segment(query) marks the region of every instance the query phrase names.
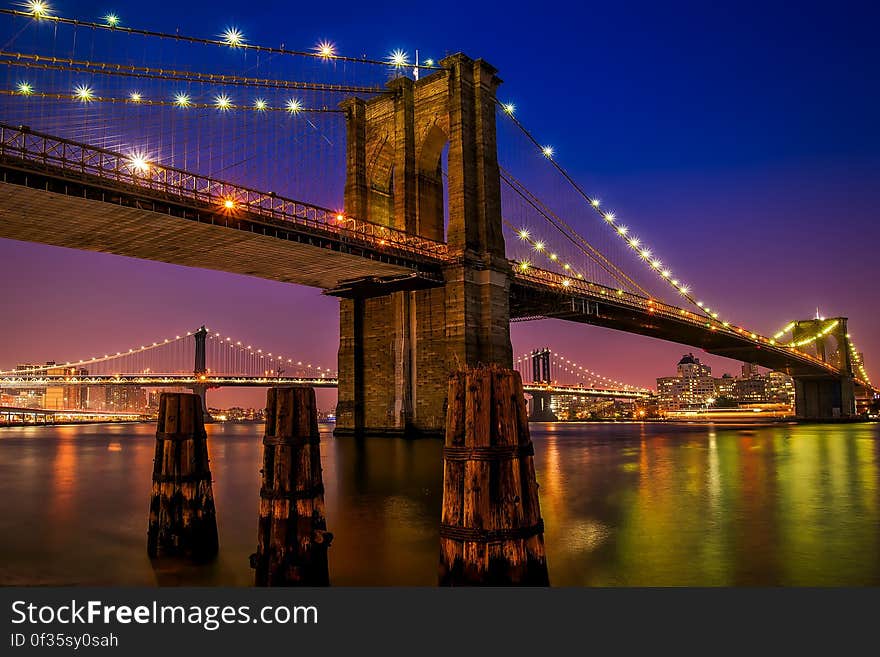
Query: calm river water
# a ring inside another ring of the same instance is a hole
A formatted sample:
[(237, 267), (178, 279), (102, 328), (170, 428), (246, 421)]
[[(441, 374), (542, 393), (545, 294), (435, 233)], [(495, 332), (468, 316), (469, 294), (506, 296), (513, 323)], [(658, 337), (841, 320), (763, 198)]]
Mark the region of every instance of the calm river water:
[[(532, 428), (551, 583), (558, 586), (675, 585), (880, 585), (880, 424), (790, 425), (745, 428), (675, 425), (607, 424), (540, 424)], [(207, 566), (148, 560), (145, 549), (155, 425), (111, 425), (0, 429), (0, 585), (251, 585), (248, 555), (255, 551), (262, 425), (217, 425), (208, 426), (221, 547), (217, 561)], [(331, 582), (337, 585), (435, 585), (438, 556), (438, 526), (442, 492), (440, 440), (334, 439), (326, 432), (322, 438), (327, 524), (335, 536), (330, 550)]]

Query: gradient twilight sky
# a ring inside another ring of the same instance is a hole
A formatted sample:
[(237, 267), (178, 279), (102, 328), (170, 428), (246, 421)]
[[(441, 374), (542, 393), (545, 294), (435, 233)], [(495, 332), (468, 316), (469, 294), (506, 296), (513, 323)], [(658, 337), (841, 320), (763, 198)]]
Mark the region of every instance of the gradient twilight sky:
[[(791, 319), (821, 314), (850, 316), (850, 331), (865, 356), (869, 374), (880, 381), (880, 294), (876, 273), (880, 195), (880, 41), (876, 37), (880, 8), (871, 2), (699, 2), (313, 3), (211, 1), (126, 3), (115, 0), (57, 0), (51, 4), (63, 15), (90, 18), (115, 10), (131, 26), (209, 36), (234, 23), (254, 42), (308, 49), (325, 37), (336, 43), (341, 53), (383, 58), (394, 48), (442, 54), (462, 51), (495, 64), (504, 83), (498, 96), (516, 103), (518, 117), (544, 142), (556, 146), (558, 160), (591, 190), (600, 190), (660, 254), (733, 321), (770, 334)], [(0, 323), (0, 369), (20, 361), (65, 360), (118, 350), (207, 324), (231, 335), (321, 364), (335, 363), (338, 330), (337, 303), (316, 290), (208, 271), (0, 240), (0, 280), (4, 284)], [(672, 373), (677, 359), (691, 348), (607, 330), (548, 320), (512, 325), (515, 354), (547, 345), (590, 368), (622, 381), (654, 387), (654, 378)], [(263, 391), (212, 391), (210, 404), (263, 404)], [(716, 374), (739, 371), (739, 363), (706, 356)], [(324, 391), (321, 405), (329, 407), (333, 394)]]

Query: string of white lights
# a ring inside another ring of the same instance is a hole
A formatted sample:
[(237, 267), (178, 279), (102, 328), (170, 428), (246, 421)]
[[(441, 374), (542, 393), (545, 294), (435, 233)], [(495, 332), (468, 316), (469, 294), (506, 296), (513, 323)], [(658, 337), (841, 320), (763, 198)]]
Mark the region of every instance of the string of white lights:
[(311, 363), (307, 363), (282, 355), (273, 353), (235, 339), (230, 336), (225, 336), (219, 332), (214, 330), (208, 329), (208, 333), (207, 338), (239, 350), (243, 353), (249, 354), (259, 359), (265, 359), (267, 364), (271, 363), (275, 365), (285, 364), (299, 366), (315, 370), (320, 373), (321, 377), (332, 377), (336, 375), (336, 371), (320, 366), (316, 366)]
[[(558, 231), (582, 253), (588, 257), (604, 270), (621, 285), (649, 298), (650, 294), (619, 267), (613, 263), (598, 249), (585, 239), (565, 221), (535, 195), (520, 181), (502, 167), (501, 172), (501, 180), (506, 184), (529, 205), (536, 211), (554, 228)], [(524, 228), (518, 231), (521, 238), (524, 234), (528, 235), (528, 230)]]
[(588, 203), (589, 207), (593, 209), (625, 244), (657, 275), (685, 299), (694, 305), (709, 318), (720, 321), (718, 313), (693, 295), (690, 286), (676, 278), (672, 272), (641, 239), (631, 234), (630, 228), (620, 223), (615, 213), (601, 208), (601, 202), (598, 197), (588, 194), (571, 176), (555, 157), (555, 149), (549, 145), (542, 145), (522, 123), (514, 115), (516, 107), (513, 103), (502, 103), (498, 101), (501, 110), (568, 182)]
[(215, 85), (280, 90), (293, 90), (356, 94), (384, 93), (388, 91), (376, 86), (365, 86), (329, 83), (271, 79), (218, 73), (201, 73), (193, 71), (159, 68), (68, 58), (2, 50), (0, 54), (0, 61), (3, 65), (36, 70), (62, 71), (84, 75), (115, 76), (138, 80), (154, 80)]
[[(130, 348), (126, 351), (121, 351), (114, 354), (107, 354), (74, 361), (69, 361), (62, 363), (49, 364), (40, 366), (28, 366), (27, 373), (39, 372), (62, 367), (81, 367), (132, 356), (177, 342), (188, 338), (192, 336), (194, 332), (187, 332), (187, 333), (170, 338), (137, 347)], [(1, 370), (0, 375), (10, 375), (21, 374), (23, 370)]]
[(215, 109), (222, 112), (237, 110), (252, 111), (257, 113), (270, 112), (285, 112), (289, 114), (312, 113), (343, 113), (338, 109), (305, 107), (301, 99), (291, 98), (282, 107), (272, 106), (264, 99), (256, 98), (252, 104), (246, 105), (235, 104), (230, 96), (221, 93), (214, 96), (211, 103), (196, 102), (191, 95), (183, 92), (176, 93), (171, 100), (150, 99), (135, 90), (126, 97), (97, 96), (92, 86), (78, 84), (71, 93), (43, 92), (37, 91), (29, 81), (20, 81), (14, 90), (0, 89), (0, 95), (23, 97), (32, 97), (44, 99), (74, 101), (85, 104), (98, 103), (124, 104), (145, 106), (172, 107), (187, 109)]
[(851, 338), (849, 332), (846, 336), (847, 341), (850, 352), (851, 361), (853, 365), (858, 371), (861, 376), (861, 379), (869, 386), (873, 386), (865, 368), (862, 355), (858, 350)]
[(314, 58), (325, 60), (385, 66), (400, 69), (411, 65), (429, 70), (445, 70), (431, 59), (427, 59), (411, 64), (407, 53), (399, 49), (392, 51), (384, 60), (347, 56), (338, 54), (336, 45), (329, 41), (321, 41), (309, 51), (267, 46), (248, 42), (244, 34), (238, 27), (230, 26), (215, 38), (194, 37), (176, 33), (168, 33), (125, 26), (120, 16), (114, 12), (107, 13), (98, 21), (82, 20), (65, 17), (55, 14), (51, 5), (45, 0), (27, 0), (17, 4), (23, 10), (0, 9), (0, 14), (4, 14), (67, 25), (166, 39), (183, 42), (226, 47), (275, 54)]

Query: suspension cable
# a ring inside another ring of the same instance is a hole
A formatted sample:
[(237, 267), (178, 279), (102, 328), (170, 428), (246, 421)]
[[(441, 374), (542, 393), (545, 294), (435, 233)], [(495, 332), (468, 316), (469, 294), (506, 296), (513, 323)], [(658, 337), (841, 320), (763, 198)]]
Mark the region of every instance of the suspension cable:
[(142, 354), (145, 352), (162, 347), (165, 347), (173, 343), (189, 339), (193, 334), (193, 332), (189, 332), (184, 335), (179, 335), (172, 339), (165, 339), (160, 342), (155, 342), (149, 345), (144, 345), (137, 348), (131, 348), (126, 352), (119, 352), (99, 357), (49, 365), (37, 366), (29, 367), (25, 370), (0, 370), (0, 375), (29, 374), (35, 372), (72, 366), (81, 367), (81, 366), (97, 364), (120, 358), (126, 358)]
[(170, 107), (177, 107), (183, 109), (216, 109), (222, 111), (240, 110), (258, 112), (286, 112), (291, 114), (308, 113), (318, 113), (343, 114), (343, 110), (323, 107), (315, 108), (302, 106), (297, 100), (293, 99), (284, 107), (270, 106), (264, 100), (261, 104), (247, 105), (241, 105), (233, 104), (227, 96), (218, 95), (213, 103), (193, 102), (188, 95), (181, 94), (173, 101), (152, 100), (141, 97), (110, 97), (92, 95), (91, 89), (83, 88), (74, 93), (39, 92), (31, 89), (25, 93), (16, 90), (0, 89), (0, 95), (27, 98), (38, 98), (52, 100), (62, 100), (79, 102), (83, 104), (94, 103), (126, 104), (141, 106)]
[(501, 179), (546, 219), (582, 252), (593, 259), (618, 282), (637, 290), (648, 298), (652, 296), (621, 269), (612, 262), (532, 193), (506, 169), (500, 167)]
[[(407, 62), (386, 61), (367, 58), (359, 58), (321, 51), (312, 52), (247, 43), (239, 33), (235, 38), (213, 39), (161, 32), (106, 23), (82, 20), (47, 14), (36, 15), (32, 12), (9, 9), (0, 9), (0, 14), (33, 19), (41, 21), (51, 21), (57, 24), (61, 24), (135, 35), (153, 37), (203, 45), (209, 45), (241, 49), (275, 54), (305, 57), (324, 60), (357, 63), (397, 68), (408, 66)], [(417, 68), (431, 70), (447, 70), (446, 68), (435, 64), (425, 65), (419, 63)]]
[[(553, 151), (539, 142), (533, 135), (513, 114), (513, 106), (503, 104), (500, 100), (494, 99), (497, 105), (526, 137), (550, 162), (553, 166), (583, 199), (587, 201), (590, 207), (609, 223), (614, 221), (614, 213), (605, 213), (599, 208), (600, 204), (599, 200), (589, 195), (556, 159), (552, 157)], [(651, 261), (645, 255), (641, 256), (655, 269), (662, 274), (662, 278), (674, 289), (709, 318), (718, 320), (718, 312), (713, 312), (691, 294), (688, 287), (672, 279), (669, 270), (660, 270), (660, 261)], [(626, 229), (621, 226), (615, 231), (638, 253), (638, 244), (634, 245), (626, 237)]]
[(4, 51), (0, 51), (0, 58), (4, 59), (3, 64), (20, 67), (73, 72), (130, 77), (140, 79), (149, 79), (216, 84), (226, 86), (242, 86), (255, 88), (316, 91), (358, 94), (385, 93), (388, 91), (377, 86), (362, 86), (312, 82), (279, 80), (241, 76), (228, 74), (202, 73), (161, 68), (147, 67), (45, 56), (37, 54)]

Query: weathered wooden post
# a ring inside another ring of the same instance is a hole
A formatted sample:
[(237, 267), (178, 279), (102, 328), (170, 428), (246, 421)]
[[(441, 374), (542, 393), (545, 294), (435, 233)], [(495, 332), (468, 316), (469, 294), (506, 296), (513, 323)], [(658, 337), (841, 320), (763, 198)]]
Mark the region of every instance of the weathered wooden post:
[(257, 553), (251, 556), (251, 564), (255, 569), (255, 585), (260, 586), (327, 586), (329, 582), (327, 552), (332, 536), (326, 529), (315, 391), (311, 388), (287, 387), (268, 389), (266, 415)]
[(446, 439), (444, 450), (444, 486), (441, 525), (439, 582), (441, 586), (464, 585), (549, 585), (541, 518), (526, 405), (520, 373), (490, 364), (455, 372), (449, 379)]
[(172, 556), (183, 556), (205, 561), (216, 556), (218, 549), (218, 534), (201, 400), (198, 395), (187, 393), (162, 393), (160, 399), (151, 498), (148, 537), (148, 553), (151, 557)]

